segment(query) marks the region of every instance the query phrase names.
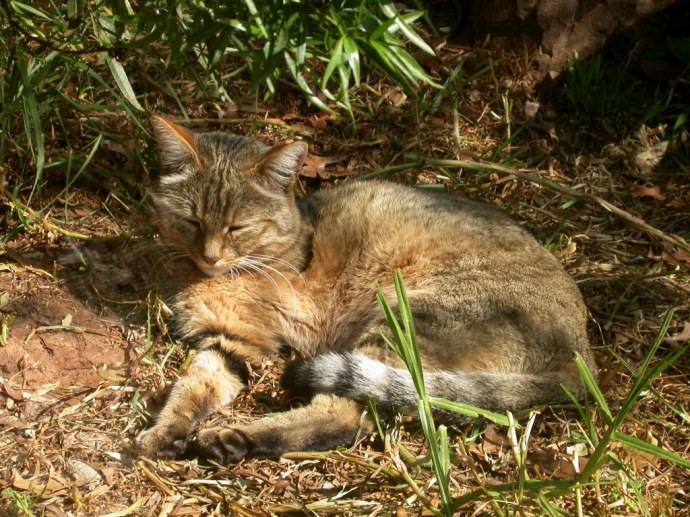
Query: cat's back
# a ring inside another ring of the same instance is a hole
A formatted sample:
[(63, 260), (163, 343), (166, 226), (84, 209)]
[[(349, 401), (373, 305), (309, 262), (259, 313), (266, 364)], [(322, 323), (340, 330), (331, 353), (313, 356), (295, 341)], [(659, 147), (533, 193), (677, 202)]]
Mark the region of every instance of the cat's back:
[(314, 225), (313, 258), (307, 274), (313, 278), (329, 278), (346, 291), (361, 290), (369, 292), (376, 283), (387, 284), (395, 271), (401, 270), (408, 286), (445, 291), (460, 291), (473, 298), (511, 300), (508, 304), (527, 305), (536, 308), (546, 293), (560, 293), (560, 301), (571, 310), (583, 313), (584, 307), (578, 288), (555, 256), (541, 246), (535, 238), (519, 224), (494, 206), (478, 203), (454, 194), (409, 187), (387, 182), (353, 182), (347, 185), (315, 194), (311, 200)]
[(356, 181), (333, 189), (320, 191), (311, 198), (316, 230), (317, 245), (348, 247), (351, 251), (365, 245), (373, 253), (389, 255), (392, 249), (413, 248), (419, 253), (468, 256), (493, 254), (499, 256), (504, 253), (514, 256), (537, 254), (542, 257), (545, 252), (532, 236), (517, 223), (494, 206), (475, 202), (458, 195), (430, 189), (414, 188), (389, 182), (375, 181)]

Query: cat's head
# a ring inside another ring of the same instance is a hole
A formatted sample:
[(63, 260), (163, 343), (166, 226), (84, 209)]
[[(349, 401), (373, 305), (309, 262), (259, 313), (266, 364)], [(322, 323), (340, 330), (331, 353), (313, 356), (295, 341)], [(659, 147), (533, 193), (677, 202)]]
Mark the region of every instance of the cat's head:
[(267, 257), (279, 258), (294, 243), (300, 224), (293, 191), (294, 181), (306, 157), (308, 148), (306, 143), (296, 142), (271, 148), (251, 138), (221, 133), (193, 133), (163, 118), (154, 116), (152, 122), (163, 169), (158, 185), (151, 194), (157, 228), (164, 243), (169, 246), (170, 254), (187, 254), (202, 272), (210, 276), (224, 275), (234, 267), (248, 267), (249, 261), (271, 262)]

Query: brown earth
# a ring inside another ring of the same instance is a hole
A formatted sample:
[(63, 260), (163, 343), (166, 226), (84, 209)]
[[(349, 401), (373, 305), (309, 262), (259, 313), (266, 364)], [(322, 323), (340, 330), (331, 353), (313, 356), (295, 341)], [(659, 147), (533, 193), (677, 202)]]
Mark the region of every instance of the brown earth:
[(123, 323), (114, 315), (87, 308), (56, 282), (40, 272), (18, 271), (10, 265), (4, 265), (4, 270), (0, 274), (0, 293), (7, 293), (10, 298), (8, 303), (2, 308), (3, 314), (11, 319), (11, 329), (6, 344), (0, 348), (0, 375), (8, 387), (20, 386), (24, 389), (33, 390), (43, 385), (54, 385), (93, 388), (103, 379), (98, 372), (105, 366), (120, 365), (129, 359), (129, 345), (123, 337)]

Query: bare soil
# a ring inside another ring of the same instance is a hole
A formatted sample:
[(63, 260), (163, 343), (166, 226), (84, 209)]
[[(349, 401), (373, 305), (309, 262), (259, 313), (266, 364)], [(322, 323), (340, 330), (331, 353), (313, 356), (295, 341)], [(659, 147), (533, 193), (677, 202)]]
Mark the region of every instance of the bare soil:
[(22, 388), (31, 390), (43, 385), (59, 385), (94, 389), (102, 379), (97, 372), (107, 366), (120, 365), (129, 360), (128, 345), (122, 334), (122, 322), (108, 314), (86, 308), (83, 303), (46, 276), (24, 270), (16, 272), (6, 271), (0, 273), (0, 291), (14, 296), (2, 310), (12, 319), (12, 330), (5, 346), (0, 349), (0, 372), (11, 384), (21, 384)]

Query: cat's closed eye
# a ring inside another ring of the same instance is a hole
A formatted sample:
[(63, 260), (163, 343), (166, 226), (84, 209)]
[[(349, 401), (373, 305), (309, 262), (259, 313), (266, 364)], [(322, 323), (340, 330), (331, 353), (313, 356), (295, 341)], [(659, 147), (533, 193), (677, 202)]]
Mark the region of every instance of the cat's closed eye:
[(230, 225), (225, 228), (225, 233), (228, 234), (232, 234), (240, 231), (247, 227), (245, 226), (247, 225)]
[(195, 233), (199, 233), (202, 229), (200, 221), (190, 218), (182, 218), (177, 221), (178, 227), (182, 230)]

